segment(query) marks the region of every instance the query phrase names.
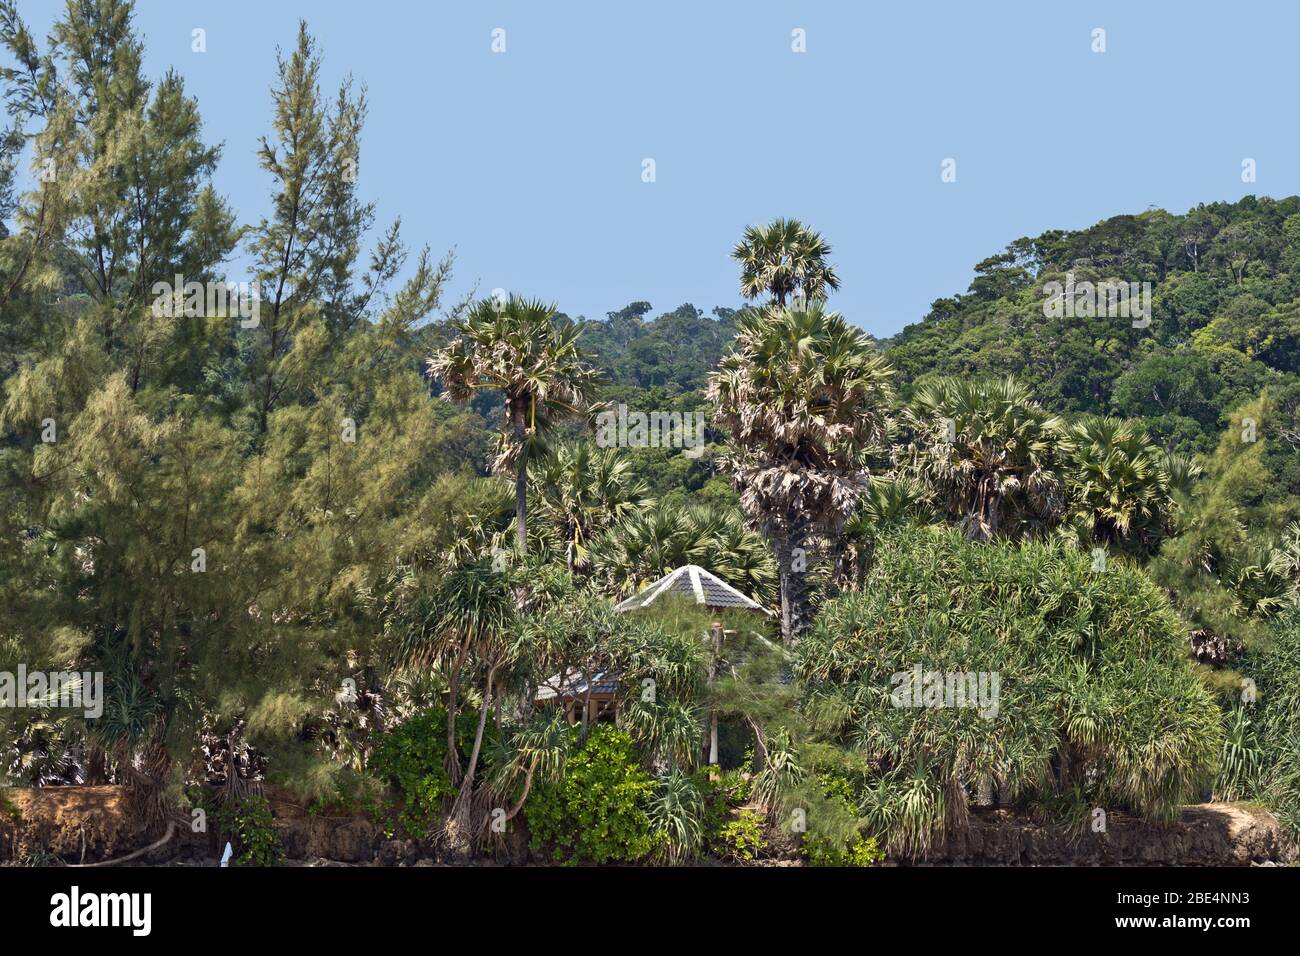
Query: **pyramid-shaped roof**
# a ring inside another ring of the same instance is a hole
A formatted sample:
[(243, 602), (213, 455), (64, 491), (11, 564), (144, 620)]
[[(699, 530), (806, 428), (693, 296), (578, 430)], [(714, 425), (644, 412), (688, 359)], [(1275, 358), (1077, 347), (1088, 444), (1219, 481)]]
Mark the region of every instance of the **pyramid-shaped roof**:
[(615, 610), (623, 612), (651, 606), (664, 594), (674, 594), (692, 597), (696, 604), (719, 609), (737, 608), (769, 614), (762, 606), (705, 569), (696, 565), (687, 565), (677, 569), (616, 605)]

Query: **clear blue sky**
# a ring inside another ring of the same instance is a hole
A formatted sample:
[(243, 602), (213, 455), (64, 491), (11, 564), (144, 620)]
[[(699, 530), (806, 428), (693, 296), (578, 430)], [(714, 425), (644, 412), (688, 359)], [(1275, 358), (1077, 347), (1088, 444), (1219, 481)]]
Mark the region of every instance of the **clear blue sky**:
[[(1300, 32), (1300, 6), (1280, 3), (1019, 3), (679, 2), (629, 3), (220, 0), (140, 0), (136, 18), (152, 76), (174, 65), (200, 101), (208, 138), (226, 144), (216, 183), (247, 222), (266, 211), (269, 184), (253, 155), (258, 136), (269, 130), (275, 46), (292, 47), (299, 15), (305, 16), (322, 49), (327, 89), (349, 71), (369, 88), (371, 111), (361, 154), (361, 193), (377, 202), (380, 224), (400, 215), (410, 244), (458, 249), (454, 292), (501, 287), (555, 300), (566, 313), (594, 318), (642, 298), (659, 314), (687, 301), (705, 310), (738, 303), (736, 268), (728, 254), (745, 225), (784, 215), (804, 219), (830, 239), (842, 287), (831, 304), (878, 336), (920, 319), (933, 299), (967, 289), (974, 264), (1019, 237), (1159, 206), (1179, 213), (1200, 202), (1300, 192), (1300, 124), (1296, 122), (1295, 41)], [(22, 15), (42, 36), (62, 2), (19, 0)], [(192, 28), (207, 29), (207, 53), (190, 52)], [(1258, 183), (1240, 181), (1245, 156), (1258, 161)], [(957, 159), (957, 183), (941, 183), (940, 163)], [(1090, 51), (1094, 27), (1107, 30), (1107, 53)], [(507, 53), (492, 54), (490, 33), (506, 29)], [(791, 52), (792, 29), (806, 29), (807, 53)], [(640, 181), (645, 157), (656, 160), (657, 182)]]

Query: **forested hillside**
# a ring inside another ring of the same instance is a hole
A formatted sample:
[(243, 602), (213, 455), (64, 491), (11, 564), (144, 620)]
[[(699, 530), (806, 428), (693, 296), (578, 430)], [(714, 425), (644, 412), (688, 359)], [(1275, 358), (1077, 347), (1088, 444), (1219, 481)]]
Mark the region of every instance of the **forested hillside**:
[[(1181, 215), (1159, 210), (1113, 217), (1082, 231), (1053, 231), (1009, 243), (1005, 250), (978, 263), (969, 290), (936, 300), (928, 314), (879, 344), (897, 369), (904, 395), (927, 378), (946, 375), (1017, 376), (1048, 407), (1064, 413), (1091, 413), (1143, 419), (1152, 435), (1171, 451), (1210, 452), (1228, 421), (1226, 412), (1269, 388), (1289, 411), (1296, 407), (1295, 387), (1300, 381), (1300, 196), (1280, 199), (1248, 197), (1236, 203), (1211, 203)], [(711, 321), (689, 304), (650, 320), (650, 304), (638, 301), (588, 326), (588, 341), (615, 384), (645, 388), (661, 385), (670, 396), (698, 389), (730, 340), (729, 309), (714, 308), (719, 321)], [(1149, 327), (1135, 329), (1128, 318), (1078, 315), (1045, 317), (1043, 285), (1069, 273), (1079, 282), (1113, 280), (1151, 282), (1153, 313)]]
[[(966, 293), (934, 301), (929, 314), (882, 344), (905, 381), (913, 385), (933, 375), (1016, 375), (1053, 410), (1143, 418), (1153, 436), (1172, 451), (1209, 451), (1227, 422), (1226, 412), (1269, 387), (1289, 413), (1295, 409), (1300, 356), (1300, 200), (1246, 197), (1238, 203), (1210, 203), (1178, 216), (1161, 210), (1113, 217), (1081, 231), (1055, 231), (1017, 240), (975, 266), (976, 277)], [(1044, 285), (1069, 271), (1077, 282), (1114, 280), (1152, 283), (1151, 325), (1137, 329), (1127, 318), (1077, 314), (1051, 318), (1044, 316)]]

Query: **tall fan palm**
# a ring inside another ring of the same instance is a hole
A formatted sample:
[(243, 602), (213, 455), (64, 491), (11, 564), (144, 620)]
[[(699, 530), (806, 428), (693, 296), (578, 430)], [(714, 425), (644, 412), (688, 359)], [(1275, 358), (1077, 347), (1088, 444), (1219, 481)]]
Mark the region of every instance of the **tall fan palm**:
[(754, 299), (768, 294), (774, 304), (784, 307), (793, 293), (802, 292), (807, 302), (825, 298), (826, 291), (839, 289), (839, 279), (827, 261), (832, 249), (821, 235), (798, 221), (780, 218), (765, 226), (748, 226), (732, 254), (741, 265), (741, 292), (744, 297)]
[(805, 311), (782, 308), (748, 311), (738, 317), (736, 342), (709, 379), (708, 396), (715, 407), (715, 419), (730, 432), (730, 444), (724, 464), (735, 476), (744, 510), (773, 545), (777, 560), (784, 641), (793, 642), (804, 627), (808, 596), (803, 565), (795, 551), (813, 536), (836, 534), (856, 508), (868, 485), (867, 461), (885, 444), (889, 428), (885, 410), (891, 397), (892, 369), (876, 350), (867, 335), (837, 314), (813, 305)]
[(1173, 509), (1171, 494), (1175, 482), (1184, 479), (1171, 473), (1185, 468), (1182, 464), (1172, 465), (1162, 451), (1152, 443), (1139, 425), (1108, 417), (1086, 416), (1069, 428), (1062, 444), (1072, 523), (1095, 542), (1113, 544), (1127, 541), (1149, 551), (1167, 524)]
[(605, 591), (622, 597), (688, 563), (699, 565), (762, 604), (773, 598), (776, 573), (772, 556), (761, 537), (744, 525), (743, 516), (736, 511), (699, 503), (683, 509), (661, 506), (628, 517), (593, 541), (590, 553), (594, 578)]
[(530, 480), (536, 510), (554, 526), (562, 542), (569, 570), (587, 568), (591, 541), (597, 534), (625, 518), (643, 511), (654, 504), (646, 483), (632, 472), (630, 459), (614, 449), (596, 447), (584, 440), (562, 444), (553, 450), (534, 470)]
[(919, 388), (903, 416), (915, 435), (908, 466), (934, 489), (936, 502), (974, 540), (988, 540), (999, 535), (1014, 537), (1040, 532), (1062, 515), (1065, 501), (1063, 481), (1059, 473), (1057, 445), (1063, 433), (1063, 422), (1035, 403), (1029, 389), (1009, 377), (1001, 380), (940, 379)]
[(481, 389), (499, 389), (505, 395), (505, 422), (495, 466), (500, 471), (514, 470), (516, 489), (516, 535), (521, 553), (527, 550), (527, 468), (530, 459), (545, 450), (540, 438), (558, 419), (587, 412), (600, 376), (578, 344), (579, 329), (573, 323), (558, 319), (554, 305), (512, 296), (506, 301), (482, 300), (464, 318), (452, 321), (451, 328), (459, 336), (428, 361), (430, 372), (444, 385), (446, 398), (462, 402)]

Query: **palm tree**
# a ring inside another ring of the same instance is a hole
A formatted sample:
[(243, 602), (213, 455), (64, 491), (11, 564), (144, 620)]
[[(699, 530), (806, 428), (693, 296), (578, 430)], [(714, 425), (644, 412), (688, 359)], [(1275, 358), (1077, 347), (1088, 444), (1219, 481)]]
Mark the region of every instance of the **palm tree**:
[(741, 265), (741, 295), (752, 300), (768, 293), (773, 304), (784, 307), (792, 293), (801, 292), (807, 302), (823, 299), (827, 291), (839, 288), (839, 279), (826, 261), (831, 252), (831, 247), (820, 234), (797, 221), (780, 218), (765, 226), (748, 226), (732, 254)]
[(555, 529), (563, 545), (569, 571), (588, 567), (591, 540), (601, 531), (654, 505), (647, 484), (632, 472), (630, 459), (615, 449), (597, 447), (586, 441), (574, 441), (560, 445), (541, 461), (530, 477), (534, 507)]
[(846, 523), (838, 540), (839, 550), (835, 572), (837, 584), (855, 590), (870, 568), (876, 541), (881, 534), (913, 522), (924, 524), (933, 520), (934, 516), (929, 500), (929, 489), (921, 482), (905, 474), (873, 475), (858, 508)]
[(767, 603), (774, 597), (776, 572), (772, 555), (762, 538), (746, 526), (740, 512), (701, 502), (682, 508), (663, 505), (629, 516), (593, 540), (590, 552), (593, 577), (603, 590), (620, 598), (684, 565), (697, 564), (761, 603)]
[(975, 540), (988, 540), (999, 535), (1014, 537), (1043, 531), (1063, 513), (1065, 498), (1058, 463), (1058, 446), (1064, 425), (1035, 402), (1028, 388), (1009, 377), (1002, 380), (941, 379), (919, 387), (903, 416), (914, 435), (907, 466), (933, 489), (937, 505), (960, 524), (967, 536)]
[(777, 557), (783, 640), (794, 642), (804, 626), (807, 601), (803, 562), (795, 551), (813, 536), (835, 536), (855, 510), (868, 485), (868, 461), (887, 441), (888, 423), (885, 410), (892, 395), (890, 384), (893, 371), (865, 334), (837, 314), (813, 305), (803, 312), (784, 307), (747, 311), (737, 318), (737, 339), (708, 382), (708, 396), (715, 408), (715, 420), (729, 431), (729, 448), (723, 462), (737, 482), (744, 511), (770, 541)]
[(1062, 447), (1072, 522), (1085, 537), (1099, 543), (1116, 544), (1128, 541), (1148, 552), (1168, 525), (1174, 505), (1171, 495), (1176, 480), (1182, 481), (1186, 464), (1170, 461), (1137, 424), (1107, 417), (1085, 416), (1068, 429)]
[(453, 320), (449, 327), (459, 336), (428, 361), (430, 372), (442, 383), (447, 399), (465, 402), (476, 390), (497, 389), (505, 393), (505, 425), (494, 466), (499, 472), (514, 469), (517, 541), (521, 554), (527, 550), (527, 467), (530, 458), (545, 450), (540, 438), (560, 418), (581, 414), (589, 409), (599, 376), (578, 344), (579, 330), (574, 323), (557, 318), (556, 306), (512, 296), (506, 301), (484, 300), (473, 307), (465, 318)]

